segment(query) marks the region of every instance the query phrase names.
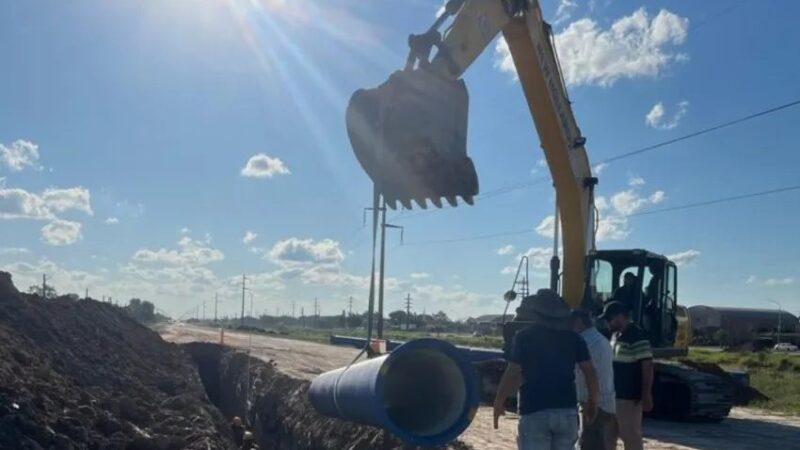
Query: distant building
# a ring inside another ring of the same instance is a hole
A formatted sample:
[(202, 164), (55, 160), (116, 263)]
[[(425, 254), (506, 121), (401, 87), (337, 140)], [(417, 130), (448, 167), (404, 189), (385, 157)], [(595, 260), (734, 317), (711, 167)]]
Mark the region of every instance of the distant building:
[[(471, 331), (483, 335), (502, 335), (502, 324), (504, 320), (504, 316), (502, 315), (490, 314), (468, 319), (466, 322), (470, 327)], [(509, 320), (513, 319), (513, 315), (507, 315), (505, 319)]]
[(788, 334), (800, 333), (800, 324), (796, 316), (788, 312), (775, 309), (756, 309), (697, 305), (688, 307), (692, 327), (695, 337), (701, 337), (711, 338), (722, 329), (726, 333), (731, 344), (741, 343), (753, 340), (760, 336), (773, 335), (778, 329), (779, 320), (781, 325), (781, 333)]

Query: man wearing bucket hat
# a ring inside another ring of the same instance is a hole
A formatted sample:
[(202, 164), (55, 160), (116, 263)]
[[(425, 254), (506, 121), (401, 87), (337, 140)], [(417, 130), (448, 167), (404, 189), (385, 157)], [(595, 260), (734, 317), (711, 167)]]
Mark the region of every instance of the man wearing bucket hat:
[(531, 326), (519, 331), (514, 337), (507, 367), (500, 384), (494, 404), (494, 426), (497, 430), (499, 416), (504, 415), (506, 399), (518, 389), (518, 408), (521, 416), (518, 427), (518, 450), (546, 449), (551, 450), (567, 450), (573, 448), (578, 436), (578, 421), (577, 400), (574, 369), (577, 364), (584, 375), (589, 389), (586, 411), (587, 420), (593, 420), (597, 412), (599, 393), (598, 382), (586, 344), (580, 336), (570, 329), (571, 310), (560, 296), (551, 290), (542, 289), (532, 296), (525, 298), (517, 311), (517, 320), (531, 322)]

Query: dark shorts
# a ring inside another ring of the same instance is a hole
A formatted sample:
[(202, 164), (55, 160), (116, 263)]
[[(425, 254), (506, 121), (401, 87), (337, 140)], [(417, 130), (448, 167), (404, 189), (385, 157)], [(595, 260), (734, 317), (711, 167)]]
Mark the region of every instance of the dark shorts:
[(611, 414), (599, 409), (596, 419), (590, 424), (586, 424), (581, 416), (581, 426), (579, 441), (578, 440), (580, 450), (612, 450), (616, 449), (615, 415)]

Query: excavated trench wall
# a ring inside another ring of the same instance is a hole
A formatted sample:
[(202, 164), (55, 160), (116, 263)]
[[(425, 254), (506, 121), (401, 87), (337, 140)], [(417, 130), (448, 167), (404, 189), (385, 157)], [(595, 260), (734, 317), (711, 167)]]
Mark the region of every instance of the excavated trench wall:
[[(217, 344), (203, 343), (191, 343), (184, 346), (196, 363), (209, 398), (227, 417), (239, 416), (245, 419), (256, 438), (262, 450), (409, 450), (420, 448), (407, 445), (383, 430), (321, 416), (314, 410), (307, 398), (308, 381), (294, 378), (284, 373), (272, 362), (265, 362)], [(456, 440), (442, 449), (466, 450), (472, 448)]]

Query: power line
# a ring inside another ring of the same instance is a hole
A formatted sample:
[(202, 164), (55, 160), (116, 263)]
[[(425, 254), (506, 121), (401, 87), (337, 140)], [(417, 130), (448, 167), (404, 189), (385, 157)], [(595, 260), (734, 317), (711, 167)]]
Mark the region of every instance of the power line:
[[(800, 185), (794, 185), (785, 187), (721, 198), (658, 209), (640, 212), (627, 215), (624, 217), (633, 217), (661, 213), (692, 208), (707, 206), (723, 203), (770, 195), (789, 191), (800, 190)], [(405, 246), (422, 246), (473, 241), (531, 233), (536, 230), (530, 228), (520, 230), (501, 232), (489, 234), (448, 239), (426, 241), (406, 243)]]
[[(642, 154), (648, 152), (723, 129), (786, 109), (800, 105), (800, 100), (796, 100), (775, 107), (705, 128), (691, 133), (636, 149), (605, 159), (595, 165), (606, 164)], [(491, 198), (498, 197), (521, 189), (551, 181), (551, 177), (540, 177), (533, 180), (515, 183), (488, 191), (476, 197), (476, 202), (481, 202)], [(398, 214), (390, 220), (403, 220), (434, 212), (452, 208), (443, 208), (439, 209), (431, 209), (418, 211), (410, 214)]]
[(531, 228), (527, 228), (522, 230), (511, 231), (489, 234), (449, 239), (425, 241), (406, 243), (405, 246), (419, 246), (439, 244), (472, 241), (508, 236), (524, 234), (534, 232), (535, 230)]
[(760, 117), (799, 105), (800, 105), (800, 100), (796, 100), (778, 106), (716, 125), (703, 129), (675, 138), (623, 153), (601, 161), (599, 164), (605, 164), (634, 156), (676, 143), (706, 134)]
[(698, 202), (651, 210), (630, 214), (628, 217), (642, 216), (680, 210), (712, 205), (736, 201), (746, 199), (770, 195), (795, 190), (800, 190), (800, 185), (795, 185), (786, 187), (751, 193), (728, 197), (705, 201)]

